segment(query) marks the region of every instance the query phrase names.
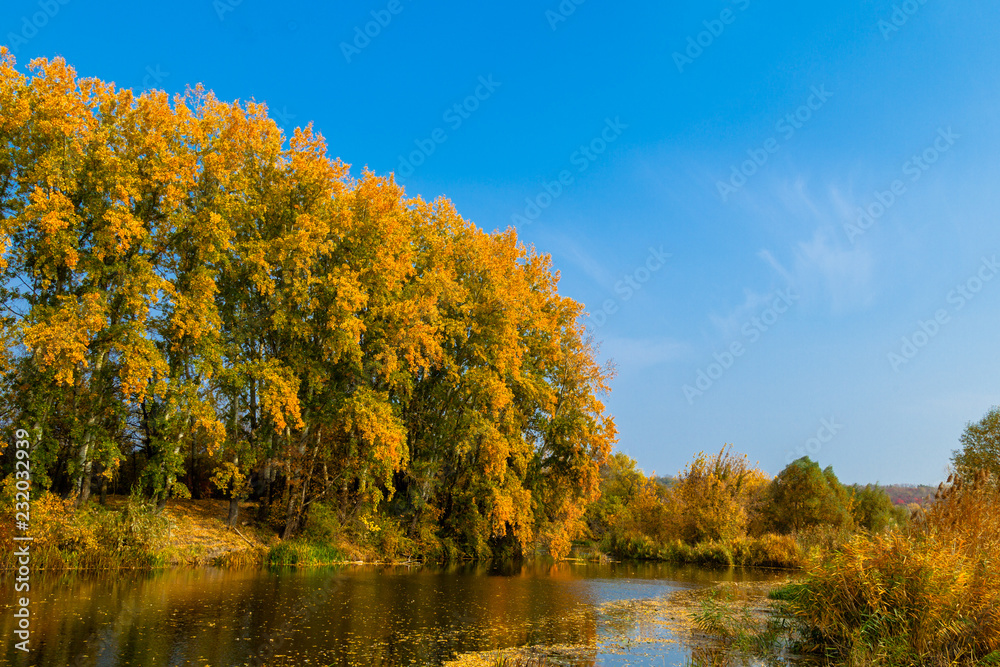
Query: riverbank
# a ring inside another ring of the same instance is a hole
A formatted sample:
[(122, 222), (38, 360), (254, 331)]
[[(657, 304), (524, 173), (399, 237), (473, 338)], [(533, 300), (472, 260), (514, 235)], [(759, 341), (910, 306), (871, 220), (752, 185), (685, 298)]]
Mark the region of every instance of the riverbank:
[[(399, 551), (384, 553), (377, 544), (360, 544), (326, 528), (318, 515), (312, 528), (290, 540), (281, 540), (274, 529), (257, 521), (258, 505), (249, 501), (241, 504), (239, 519), (234, 527), (227, 526), (228, 500), (170, 499), (159, 512), (152, 503), (128, 496), (109, 496), (104, 505), (92, 501), (81, 508), (52, 494), (42, 494), (31, 502), (32, 567), (37, 570), (89, 570), (148, 569), (182, 566), (311, 566), (354, 563), (392, 563), (422, 560), (422, 554)], [(742, 566), (796, 569), (802, 561), (803, 549), (791, 537), (767, 535), (757, 538), (746, 538), (689, 545), (679, 541), (666, 543), (654, 549), (626, 550), (613, 554), (613, 558), (718, 567)], [(14, 570), (13, 512), (4, 511), (0, 526), (0, 543), (4, 548), (0, 569)], [(612, 558), (592, 544), (581, 544), (571, 554), (581, 560), (600, 561)]]
[[(273, 533), (248, 521), (232, 528), (225, 526), (229, 502), (222, 500), (170, 499), (160, 512), (151, 503), (124, 496), (109, 496), (104, 505), (94, 502), (78, 509), (71, 501), (46, 493), (32, 500), (28, 534), (31, 538), (32, 567), (36, 570), (90, 570), (145, 569), (180, 566), (260, 564), (279, 540)], [(0, 542), (6, 547), (13, 545), (12, 521), (5, 521), (0, 530)], [(0, 569), (14, 570), (13, 548), (4, 548), (0, 561)], [(240, 511), (250, 517), (256, 509), (255, 505), (245, 502)]]

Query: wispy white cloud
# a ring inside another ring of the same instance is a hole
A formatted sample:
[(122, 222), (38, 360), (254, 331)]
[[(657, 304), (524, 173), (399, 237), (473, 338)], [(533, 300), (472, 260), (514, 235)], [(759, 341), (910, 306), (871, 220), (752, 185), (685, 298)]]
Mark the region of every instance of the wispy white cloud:
[(815, 230), (811, 240), (798, 243), (795, 249), (795, 271), (798, 283), (804, 292), (816, 287), (828, 301), (831, 312), (836, 315), (871, 306), (875, 299), (876, 289), (873, 283), (873, 259), (866, 248), (856, 246), (845, 249), (844, 244), (830, 238), (829, 230), (820, 228)]
[[(842, 230), (845, 223), (852, 222), (857, 208), (850, 193), (852, 187), (834, 183), (821, 186), (817, 196), (804, 178), (800, 176), (793, 179), (772, 182), (773, 187), (769, 195), (771, 214), (805, 222), (811, 230), (810, 238), (792, 240), (786, 248), (762, 249), (757, 255), (786, 283), (795, 285), (807, 303), (825, 303), (833, 316), (870, 307), (876, 298), (875, 263), (870, 244), (850, 244)], [(784, 267), (777, 257), (786, 257), (790, 270)]]
[(732, 337), (738, 334), (739, 330), (751, 316), (767, 306), (772, 298), (774, 293), (765, 294), (749, 289), (745, 289), (743, 302), (725, 314), (710, 313), (709, 318), (712, 323), (724, 337)]
[(649, 367), (681, 360), (690, 356), (691, 351), (688, 345), (671, 339), (610, 337), (605, 339), (602, 345), (602, 353), (607, 357), (612, 359), (618, 366)]
[(589, 253), (578, 243), (568, 236), (559, 235), (550, 237), (550, 246), (555, 245), (562, 259), (576, 267), (595, 282), (610, 291), (614, 284), (616, 279), (603, 263)]

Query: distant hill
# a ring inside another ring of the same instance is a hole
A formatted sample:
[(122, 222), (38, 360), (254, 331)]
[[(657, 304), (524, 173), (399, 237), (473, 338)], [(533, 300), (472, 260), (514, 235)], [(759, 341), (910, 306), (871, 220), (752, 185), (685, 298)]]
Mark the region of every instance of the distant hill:
[(923, 506), (928, 505), (933, 499), (936, 492), (937, 488), (933, 486), (921, 485), (887, 485), (883, 487), (894, 504), (898, 504), (907, 505), (913, 503)]
[(654, 481), (664, 487), (668, 489), (672, 487), (677, 484), (678, 480), (676, 477), (671, 476), (667, 475), (668, 476), (657, 476), (653, 477)]
[[(897, 505), (908, 505), (912, 503), (925, 507), (931, 503), (937, 490), (936, 486), (904, 484), (897, 484), (893, 485), (879, 485), (889, 496), (892, 502)], [(653, 480), (667, 490), (677, 484), (678, 480), (675, 476), (654, 476)]]

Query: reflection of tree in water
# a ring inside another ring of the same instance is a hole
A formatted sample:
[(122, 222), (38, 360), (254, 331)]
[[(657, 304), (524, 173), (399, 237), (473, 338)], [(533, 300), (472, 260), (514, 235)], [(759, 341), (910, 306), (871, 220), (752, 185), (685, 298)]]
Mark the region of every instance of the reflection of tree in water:
[[(93, 665), (120, 664), (122, 628), (128, 628), (126, 617), (134, 617), (140, 605), (135, 589), (144, 585), (150, 574), (122, 571), (113, 578), (108, 576), (70, 572), (54, 576), (38, 575), (31, 583), (32, 616), (29, 660), (32, 665), (56, 665), (70, 667), (89, 667)], [(25, 657), (14, 651), (12, 664), (27, 664), (19, 661)], [(4, 636), (13, 635), (5, 627)], [(59, 593), (72, 592), (63, 598)]]
[[(316, 664), (389, 666), (417, 664), (438, 664), (464, 652), (533, 645), (572, 644), (593, 646), (597, 641), (597, 619), (581, 573), (561, 564), (555, 567), (518, 565), (499, 568), (465, 565), (447, 568), (372, 567), (302, 571), (270, 572), (199, 569), (105, 576), (40, 577), (32, 626), (32, 664), (48, 667), (88, 667), (117, 664), (181, 665), (198, 663), (277, 667), (302, 664), (306, 657)], [(570, 662), (562, 656), (549, 664), (594, 665), (593, 655)], [(18, 657), (9, 650), (6, 657), (16, 666)]]
[[(265, 640), (252, 640), (261, 652), (250, 665), (272, 664), (293, 651), (300, 657), (308, 656), (328, 665), (382, 665), (438, 664), (462, 652), (539, 643), (592, 642), (596, 632), (594, 615), (584, 616), (577, 611), (584, 606), (578, 590), (564, 587), (537, 572), (514, 567), (495, 570), (469, 565), (439, 569), (409, 570), (397, 567), (371, 567), (354, 570), (341, 578), (343, 585), (337, 596), (319, 600), (315, 594), (303, 598), (293, 591), (291, 581), (258, 595), (273, 602), (256, 620)], [(300, 611), (296, 620), (273, 618), (276, 609), (295, 608)]]
[[(326, 579), (327, 585), (319, 588), (312, 588), (309, 596), (304, 605), (298, 605), (300, 609), (304, 607), (305, 614), (300, 617), (287, 613), (283, 615), (281, 623), (272, 628), (270, 632), (258, 643), (260, 647), (250, 660), (248, 664), (252, 667), (262, 667), (266, 665), (275, 665), (275, 656), (284, 649), (296, 629), (304, 627), (309, 618), (309, 614), (317, 601), (328, 601), (335, 591), (341, 590), (342, 580), (338, 577)], [(246, 616), (246, 620), (250, 621), (251, 609)]]

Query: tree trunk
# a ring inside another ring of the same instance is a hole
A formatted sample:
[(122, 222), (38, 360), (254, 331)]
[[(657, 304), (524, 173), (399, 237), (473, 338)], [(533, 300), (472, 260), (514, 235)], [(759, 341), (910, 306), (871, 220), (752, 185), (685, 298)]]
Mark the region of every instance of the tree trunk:
[[(239, 490), (234, 477), (230, 483), (230, 495), (229, 510), (227, 520), (227, 526), (232, 527), (235, 525), (239, 514), (239, 502), (240, 504)], [(239, 455), (234, 455), (232, 464), (238, 468), (239, 464)]]
[(90, 495), (92, 464), (88, 456), (91, 443), (93, 436), (89, 429), (84, 438), (84, 443), (81, 445), (78, 456), (78, 461), (80, 468), (74, 486), (78, 493), (76, 504), (77, 508), (83, 506), (88, 500)]
[(265, 463), (264, 474), (265, 489), (264, 491), (265, 505), (269, 507), (273, 499), (272, 494), (273, 493), (272, 489), (273, 477), (271, 460), (269, 457)]
[[(157, 504), (157, 511), (162, 511), (165, 507), (167, 499), (176, 480), (176, 476), (172, 472), (168, 471), (165, 460), (161, 460), (160, 463), (161, 472), (165, 473), (164, 486), (162, 490), (162, 494)], [(171, 460), (176, 460), (181, 451), (182, 445), (182, 436), (178, 436), (177, 442), (173, 447), (173, 452)], [(188, 421), (191, 421), (189, 417)]]
[(201, 496), (197, 490), (197, 480), (195, 454), (195, 442), (194, 438), (191, 438), (190, 455), (190, 466), (188, 472), (188, 486), (192, 499), (199, 500)]
[(294, 535), (295, 531), (296, 518), (295, 513), (295, 502), (296, 496), (289, 480), (287, 492), (288, 498), (286, 509), (285, 527), (282, 535), (282, 539), (288, 539)]
[(227, 526), (231, 527), (235, 526), (239, 515), (240, 498), (232, 497), (229, 502), (229, 508), (227, 522)]

